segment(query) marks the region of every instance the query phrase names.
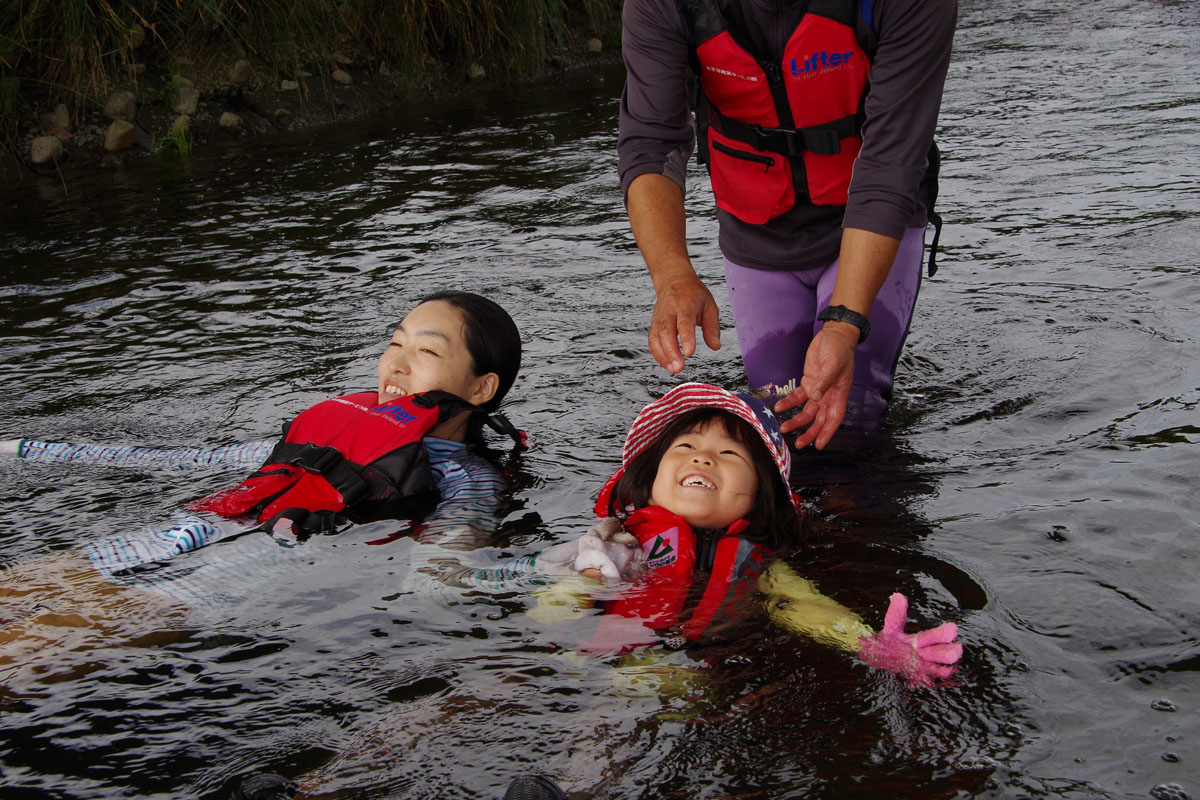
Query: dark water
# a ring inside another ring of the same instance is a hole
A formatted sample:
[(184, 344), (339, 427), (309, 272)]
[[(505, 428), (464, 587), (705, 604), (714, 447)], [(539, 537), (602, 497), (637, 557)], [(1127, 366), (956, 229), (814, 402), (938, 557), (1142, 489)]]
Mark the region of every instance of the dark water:
[[(342, 797), (499, 797), (514, 774), (549, 771), (580, 797), (1199, 797), (1200, 609), (1197, 569), (1200, 361), (1195, 332), (1200, 293), (1199, 9), (1193, 2), (964, 2), (939, 135), (946, 157), (940, 210), (947, 221), (940, 273), (924, 285), (886, 431), (842, 436), (826, 454), (804, 454), (797, 473), (822, 516), (804, 573), (877, 625), (889, 592), (905, 590), (920, 621), (957, 620), (967, 652), (956, 686), (916, 691), (841, 654), (754, 622), (729, 646), (684, 657), (705, 661), (684, 684), (568, 658), (572, 633), (546, 634), (520, 613), (517, 600), (423, 602), (395, 595), (387, 577), (404, 572), (402, 548), (385, 564), (330, 557), (319, 585), (246, 585), (246, 602), (180, 623), (176, 642), (46, 653), (45, 667), (0, 701), (0, 797), (221, 797), (249, 769), (324, 773)], [(614, 69), (406, 112), (339, 130), (215, 150), (61, 184), (55, 178), (10, 191), (0, 208), (1, 435), (170, 445), (221, 444), (270, 436), (283, 418), (342, 388), (368, 386), (388, 326), (425, 292), (449, 286), (484, 291), (512, 310), (526, 337), (527, 358), (508, 411), (538, 442), (515, 466), (495, 557), (525, 552), (583, 529), (594, 493), (614, 466), (632, 413), (672, 384), (643, 351), (652, 292), (628, 233), (615, 180), (615, 101), (622, 75)], [(33, 559), (160, 518), (185, 500), (229, 482), (230, 474), (175, 474), (3, 462), (0, 558)], [(708, 192), (697, 174), (692, 193), (692, 251), (725, 305)], [(731, 329), (724, 349), (695, 358), (685, 377), (735, 387), (743, 379)]]

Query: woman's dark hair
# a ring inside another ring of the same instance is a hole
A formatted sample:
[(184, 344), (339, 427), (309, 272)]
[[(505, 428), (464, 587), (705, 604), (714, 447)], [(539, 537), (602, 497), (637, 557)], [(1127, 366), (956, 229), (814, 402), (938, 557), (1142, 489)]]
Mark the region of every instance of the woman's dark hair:
[[(497, 390), (492, 398), (479, 406), (487, 413), (496, 411), (516, 379), (521, 364), (522, 348), (519, 330), (509, 314), (494, 301), (476, 294), (458, 291), (441, 291), (426, 296), (419, 300), (418, 305), (434, 301), (443, 301), (455, 307), (462, 315), (464, 327), (464, 341), (472, 360), (472, 372), (476, 377), (491, 372), (498, 376)], [(468, 439), (481, 443), (482, 416), (474, 413), (468, 432)]]
[(701, 429), (714, 422), (720, 421), (726, 434), (743, 445), (750, 454), (758, 485), (758, 497), (747, 518), (749, 526), (740, 536), (776, 551), (800, 544), (804, 538), (801, 520), (791, 498), (791, 489), (785, 485), (771, 454), (759, 435), (747, 422), (732, 414), (715, 408), (698, 408), (682, 414), (668, 425), (654, 442), (632, 459), (611, 492), (608, 516), (623, 516), (626, 508), (641, 508), (649, 505), (651, 492), (662, 457), (676, 438), (686, 432)]
[(521, 365), (522, 345), (516, 324), (504, 309), (492, 300), (472, 293), (452, 291), (444, 291), (428, 295), (419, 300), (418, 305), (434, 301), (444, 301), (460, 311), (464, 324), (464, 341), (472, 360), (472, 371), (476, 377), (493, 371), (500, 378), (495, 395), (480, 407), (489, 412), (497, 410), (515, 380)]

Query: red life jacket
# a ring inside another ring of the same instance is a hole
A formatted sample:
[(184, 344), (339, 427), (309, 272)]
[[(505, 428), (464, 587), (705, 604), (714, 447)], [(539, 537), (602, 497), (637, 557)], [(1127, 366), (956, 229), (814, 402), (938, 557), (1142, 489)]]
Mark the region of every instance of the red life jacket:
[(690, 642), (700, 637), (722, 606), (751, 590), (751, 583), (743, 579), (762, 570), (768, 550), (738, 535), (748, 526), (745, 520), (734, 521), (717, 542), (711, 568), (702, 595), (685, 621), (680, 622), (696, 575), (698, 555), (696, 534), (684, 519), (659, 506), (650, 506), (633, 512), (623, 526), (641, 542), (647, 561), (647, 574), (622, 597), (605, 604), (605, 618), (601, 620), (592, 649), (624, 651), (649, 641), (629, 641), (630, 626), (618, 619), (639, 620), (645, 628), (673, 633)]
[(284, 426), (283, 437), (264, 464), (239, 485), (194, 501), (188, 507), (229, 517), (252, 515), (267, 528), (280, 517), (291, 519), (304, 530), (336, 530), (338, 514), (356, 523), (382, 519), (412, 519), (430, 513), (440, 498), (422, 438), (440, 422), (461, 411), (476, 407), (449, 393), (436, 391), (398, 398), (380, 406), (376, 392), (363, 392), (327, 400), (310, 407)]
[(778, 59), (761, 62), (738, 42), (714, 0), (683, 0), (681, 6), (692, 27), (695, 64), (700, 78), (700, 96), (696, 103), (701, 160), (708, 165), (717, 206), (749, 224), (762, 224), (805, 202), (825, 207), (846, 205), (852, 167), (860, 150), (863, 109), (871, 61), (854, 32), (860, 0), (812, 0)]

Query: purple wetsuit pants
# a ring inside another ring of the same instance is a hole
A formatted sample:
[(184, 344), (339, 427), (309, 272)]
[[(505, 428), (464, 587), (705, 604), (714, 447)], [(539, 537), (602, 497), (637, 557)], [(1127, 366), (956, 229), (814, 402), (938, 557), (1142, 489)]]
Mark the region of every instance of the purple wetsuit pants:
[[(808, 346), (824, 323), (816, 320), (817, 313), (829, 305), (838, 269), (838, 260), (824, 267), (798, 271), (759, 270), (743, 267), (724, 259), (727, 286), (739, 343), (750, 387), (764, 396), (782, 397), (790, 393), (799, 383)], [(862, 427), (879, 427), (891, 395), (894, 371), (908, 330), (920, 285), (924, 259), (924, 228), (908, 228), (903, 238), (897, 256), (870, 312), (870, 337), (856, 349), (853, 381), (844, 424)]]

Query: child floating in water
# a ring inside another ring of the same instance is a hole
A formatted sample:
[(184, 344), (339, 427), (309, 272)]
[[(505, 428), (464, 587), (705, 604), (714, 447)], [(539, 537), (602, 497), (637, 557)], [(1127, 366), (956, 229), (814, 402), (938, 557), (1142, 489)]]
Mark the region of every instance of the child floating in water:
[[(492, 570), (458, 570), (441, 576), (444, 581), (465, 587), (496, 590), (562, 564), (591, 577), (632, 577), (644, 567), (646, 575), (604, 607), (604, 615), (588, 650), (626, 652), (642, 644), (663, 643), (677, 647), (699, 640), (719, 619), (728, 619), (731, 605), (757, 590), (765, 596), (768, 615), (782, 626), (859, 655), (869, 665), (896, 671), (923, 685), (951, 675), (963, 652), (953, 622), (913, 634), (904, 633), (908, 600), (893, 593), (882, 630), (874, 632), (858, 615), (825, 596), (774, 555), (802, 543), (798, 497), (789, 489), (790, 455), (774, 415), (760, 400), (706, 384), (682, 384), (642, 409), (634, 420), (624, 445), (621, 468), (604, 484), (594, 508), (603, 521), (586, 536)], [(543, 604), (576, 607), (579, 581), (570, 581), (567, 589), (540, 593)], [(530, 613), (550, 617), (542, 607)]]
[(628, 643), (626, 619), (668, 641), (682, 642), (698, 640), (733, 594), (746, 589), (745, 579), (755, 575), (771, 618), (786, 627), (854, 652), (869, 665), (901, 672), (919, 684), (950, 676), (962, 653), (953, 622), (911, 635), (903, 632), (908, 601), (901, 594), (893, 594), (883, 629), (875, 633), (855, 614), (820, 593), (773, 554), (801, 543), (798, 499), (789, 487), (790, 455), (774, 415), (755, 397), (733, 394), (713, 385), (683, 384), (647, 406), (637, 415), (624, 445), (621, 469), (606, 483), (595, 506), (598, 513), (618, 518), (641, 542), (649, 571), (638, 589), (608, 607), (596, 643), (603, 645), (612, 628), (617, 642)]

